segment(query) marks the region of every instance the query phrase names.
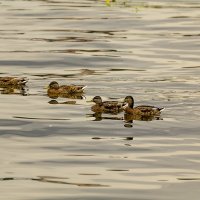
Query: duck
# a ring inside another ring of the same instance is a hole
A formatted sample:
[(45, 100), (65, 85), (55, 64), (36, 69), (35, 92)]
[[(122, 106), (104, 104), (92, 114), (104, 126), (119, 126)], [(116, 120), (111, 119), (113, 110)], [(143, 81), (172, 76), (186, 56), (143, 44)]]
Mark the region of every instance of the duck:
[(26, 78), (22, 77), (23, 78), (13, 77), (0, 77), (0, 87), (8, 87), (12, 86), (13, 87), (17, 87), (24, 86), (27, 82), (28, 80)]
[(91, 110), (96, 113), (111, 113), (116, 114), (123, 111), (122, 103), (121, 103), (117, 101), (102, 101), (102, 98), (100, 96), (96, 96), (91, 100), (96, 104), (91, 107)]
[(135, 107), (134, 106), (134, 100), (132, 96), (126, 96), (124, 100), (124, 103), (123, 108), (125, 112), (126, 113), (130, 115), (139, 116), (142, 118), (140, 119), (145, 118), (146, 121), (148, 117), (151, 118), (154, 116), (159, 116), (161, 114), (161, 110), (165, 109), (162, 107), (158, 107), (146, 105), (142, 105)]
[(59, 86), (58, 82), (54, 81), (52, 81), (49, 85), (47, 90), (48, 96), (58, 96), (66, 94), (67, 94), (83, 93), (84, 91), (84, 89), (88, 86), (78, 85), (63, 85)]

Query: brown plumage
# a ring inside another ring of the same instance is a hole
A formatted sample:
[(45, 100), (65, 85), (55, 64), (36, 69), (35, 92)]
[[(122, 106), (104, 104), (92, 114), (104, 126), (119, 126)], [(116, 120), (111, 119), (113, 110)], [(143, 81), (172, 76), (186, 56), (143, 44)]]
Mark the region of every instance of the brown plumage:
[(163, 108), (161, 108), (153, 106), (143, 105), (135, 107), (134, 106), (134, 100), (132, 96), (127, 96), (124, 101), (125, 103), (124, 107), (123, 105), (124, 111), (128, 114), (134, 115), (136, 116), (140, 116), (144, 118), (146, 117), (147, 119), (147, 117), (152, 118), (152, 116), (159, 116), (161, 114), (161, 110), (165, 109)]
[(59, 86), (59, 84), (55, 81), (54, 81), (49, 84), (48, 90), (47, 92), (49, 96), (58, 96), (66, 94), (72, 94), (79, 93), (83, 93), (83, 92), (86, 87), (87, 86), (79, 85), (63, 85)]
[(92, 101), (96, 104), (91, 107), (91, 110), (96, 113), (111, 113), (115, 114), (123, 111), (122, 103), (120, 103), (117, 101), (105, 101), (103, 102), (101, 97), (99, 96), (95, 96)]
[(0, 87), (11, 87), (9, 86), (15, 87), (24, 86), (28, 80), (26, 78), (10, 77), (0, 77)]

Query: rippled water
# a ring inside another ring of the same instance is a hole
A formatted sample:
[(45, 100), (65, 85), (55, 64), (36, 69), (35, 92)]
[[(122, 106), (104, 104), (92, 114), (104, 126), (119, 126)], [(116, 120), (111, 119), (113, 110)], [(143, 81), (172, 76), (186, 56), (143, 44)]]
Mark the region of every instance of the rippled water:
[[(15, 90), (10, 94), (1, 88), (0, 103), (0, 143), (1, 159), (0, 186), (1, 198), (18, 200), (29, 199), (39, 200), (88, 199), (124, 199), (147, 200), (174, 199), (178, 200), (199, 199), (200, 173), (200, 126), (199, 122), (200, 116), (200, 56), (200, 5), (199, 1), (139, 1), (127, 1), (125, 5), (121, 2), (106, 6), (104, 1), (86, 0), (51, 0), (20, 0), (16, 1), (6, 0), (0, 0), (0, 41), (1, 45), (0, 54), (0, 76), (24, 76), (30, 79), (24, 91)], [(135, 120), (127, 122), (124, 118), (123, 112), (117, 115), (104, 114), (95, 118), (90, 108), (93, 104), (89, 101), (96, 95), (102, 96), (103, 100), (112, 99), (123, 100), (126, 95), (133, 95), (137, 104), (148, 104), (165, 107), (160, 120), (146, 121)], [(47, 96), (45, 87), (54, 79), (61, 84), (68, 83), (88, 85), (83, 98), (62, 98), (52, 99)]]

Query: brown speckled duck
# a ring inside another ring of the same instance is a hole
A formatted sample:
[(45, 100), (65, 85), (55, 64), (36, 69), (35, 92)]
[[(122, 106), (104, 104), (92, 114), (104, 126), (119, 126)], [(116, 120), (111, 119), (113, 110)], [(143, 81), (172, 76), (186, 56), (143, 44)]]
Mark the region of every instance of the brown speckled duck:
[(132, 96), (127, 96), (124, 101), (125, 105), (124, 104), (123, 108), (125, 112), (125, 113), (137, 116), (150, 117), (155, 116), (159, 116), (161, 114), (161, 110), (165, 109), (163, 108), (156, 107), (154, 106), (142, 105), (135, 107), (134, 106), (134, 100)]
[(118, 113), (123, 111), (122, 103), (120, 103), (117, 101), (105, 101), (103, 102), (101, 97), (99, 96), (95, 96), (92, 101), (96, 104), (91, 107), (91, 110), (96, 113)]
[(23, 77), (24, 78), (12, 77), (0, 77), (0, 87), (11, 87), (9, 86), (15, 87), (24, 86), (27, 82), (28, 80), (27, 79)]
[(83, 93), (84, 89), (88, 86), (78, 85), (63, 85), (59, 86), (59, 84), (55, 81), (54, 81), (49, 84), (48, 90), (47, 92), (49, 96), (54, 96), (58, 95), (57, 96), (65, 94)]

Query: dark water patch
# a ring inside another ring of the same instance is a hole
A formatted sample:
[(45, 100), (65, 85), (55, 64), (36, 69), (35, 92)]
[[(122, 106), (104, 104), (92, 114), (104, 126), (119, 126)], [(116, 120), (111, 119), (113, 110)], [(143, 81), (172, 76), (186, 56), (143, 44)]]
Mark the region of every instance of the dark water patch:
[(200, 178), (177, 178), (178, 180), (187, 181), (199, 181), (200, 179)]
[[(29, 54), (36, 53), (62, 53), (75, 54), (90, 53), (98, 53), (96, 52), (102, 53), (100, 52), (106, 53), (113, 52), (117, 52), (121, 53), (119, 51), (112, 49), (105, 49), (101, 50), (93, 49), (89, 50), (88, 48), (88, 50), (80, 49), (68, 49), (64, 50), (51, 50), (35, 51), (29, 51), (31, 50), (23, 51), (18, 51), (20, 50), (12, 51), (0, 51), (0, 53), (31, 53)], [(103, 56), (107, 56), (106, 54)]]
[(133, 140), (133, 137), (127, 137), (123, 140)]
[(70, 179), (67, 177), (63, 177), (49, 176), (38, 176), (39, 178), (44, 179)]
[(52, 74), (45, 73), (43, 74), (32, 74), (33, 76), (45, 78), (49, 79), (52, 78), (70, 78), (75, 76), (78, 74), (54, 74), (56, 73)]
[[(92, 30), (76, 29), (71, 30), (69, 29), (43, 29), (39, 30), (30, 30), (34, 32), (34, 31), (37, 32), (39, 31), (40, 32), (67, 32), (82, 33), (97, 34), (109, 35), (111, 36), (116, 34), (117, 33), (122, 33), (126, 31), (124, 30)], [(16, 31), (18, 30), (11, 30), (15, 32)]]
[(174, 19), (181, 18), (191, 18), (188, 16), (174, 16), (170, 18), (176, 18)]
[[(98, 184), (94, 183), (77, 183), (69, 182), (58, 180), (51, 180), (54, 179), (61, 179), (57, 177), (40, 176), (39, 178), (24, 178), (16, 177), (18, 178), (12, 177), (10, 177), (0, 178), (0, 181), (38, 181), (44, 183), (62, 184), (71, 185), (82, 187), (109, 187), (109, 185)], [(60, 178), (63, 179), (67, 179), (65, 178)]]
[(93, 140), (99, 140), (104, 138), (98, 137), (92, 137)]
[(39, 118), (35, 117), (28, 117), (18, 116), (14, 116), (12, 117), (17, 119), (32, 120), (39, 120), (50, 121), (48, 120), (52, 121), (50, 120), (55, 121), (60, 121), (71, 120), (69, 119), (64, 119), (50, 118), (41, 118), (37, 117)]
[(200, 34), (186, 34), (182, 36), (186, 37), (199, 37), (200, 35)]
[(65, 156), (70, 156), (75, 157), (73, 156), (77, 157), (75, 156), (79, 157), (83, 157), (81, 156), (86, 157), (90, 156), (88, 157), (93, 156), (95, 155), (91, 155), (87, 154), (89, 155), (79, 154), (74, 154), (72, 155), (67, 155)]
[[(129, 123), (125, 123), (124, 126), (126, 128), (132, 128), (133, 126), (133, 125)], [(133, 123), (132, 121), (131, 123)]]
[(65, 41), (70, 42), (90, 42), (94, 41), (93, 39), (89, 39), (77, 37), (68, 37), (64, 38), (53, 39), (41, 38), (31, 38), (30, 40), (36, 41), (40, 41), (53, 42), (67, 42)]
[(140, 71), (138, 72), (142, 71), (140, 72), (147, 71), (144, 69), (126, 69), (122, 68), (124, 69), (120, 68), (122, 69), (118, 68), (114, 68), (109, 70), (110, 71)]
[(88, 176), (98, 176), (102, 174), (95, 173), (97, 174), (91, 173), (79, 173), (79, 175)]
[(120, 172), (126, 172), (130, 170), (127, 169), (110, 169), (106, 171), (112, 171), (115, 172), (113, 171)]

